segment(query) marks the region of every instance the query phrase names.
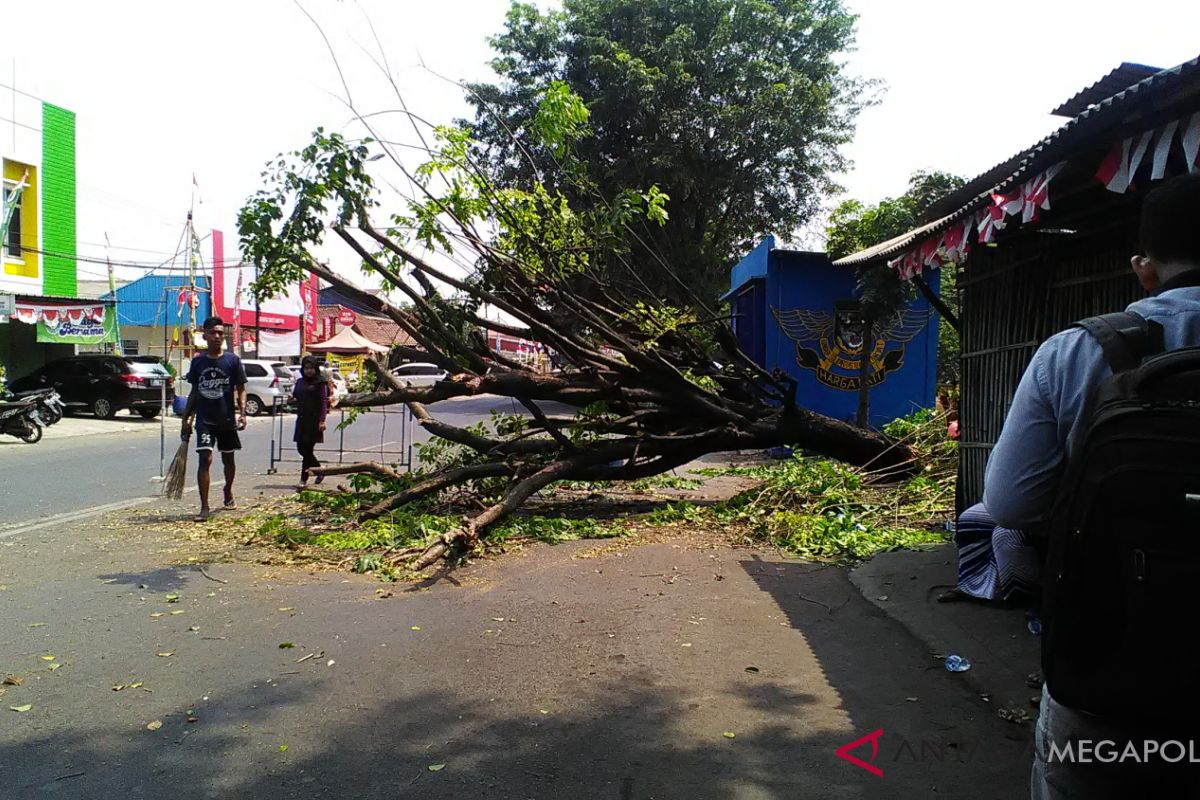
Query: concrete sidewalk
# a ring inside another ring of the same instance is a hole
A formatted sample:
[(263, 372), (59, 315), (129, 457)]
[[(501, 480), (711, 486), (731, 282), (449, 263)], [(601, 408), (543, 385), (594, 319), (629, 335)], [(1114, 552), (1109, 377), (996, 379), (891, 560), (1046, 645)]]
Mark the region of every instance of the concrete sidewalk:
[(961, 678), (995, 708), (1024, 713), (1036, 720), (1037, 709), (1032, 700), (1040, 694), (1040, 689), (1028, 685), (1029, 675), (1040, 671), (1040, 636), (1031, 634), (1025, 611), (972, 602), (937, 603), (936, 596), (956, 584), (957, 556), (953, 545), (947, 544), (928, 551), (899, 551), (880, 554), (851, 572), (850, 579), (870, 602), (901, 624), (927, 647), (930, 653), (940, 656), (956, 654), (968, 660), (972, 666)]

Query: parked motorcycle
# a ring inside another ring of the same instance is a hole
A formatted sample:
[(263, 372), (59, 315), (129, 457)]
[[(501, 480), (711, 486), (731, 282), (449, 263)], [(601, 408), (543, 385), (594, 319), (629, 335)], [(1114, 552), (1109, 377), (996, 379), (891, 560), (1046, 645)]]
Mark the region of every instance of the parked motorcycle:
[(44, 425), (38, 413), (36, 399), (24, 398), (12, 401), (0, 402), (0, 434), (5, 434), (13, 436), (34, 445), (42, 439)]
[(18, 399), (33, 399), (37, 405), (38, 415), (45, 427), (49, 427), (61, 421), (64, 415), (65, 405), (57, 391), (51, 388), (14, 393), (13, 398)]

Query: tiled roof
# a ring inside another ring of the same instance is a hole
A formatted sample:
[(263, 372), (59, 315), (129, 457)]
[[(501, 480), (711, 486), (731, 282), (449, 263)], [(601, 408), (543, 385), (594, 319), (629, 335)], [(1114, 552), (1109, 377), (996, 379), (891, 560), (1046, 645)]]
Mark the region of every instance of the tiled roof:
[[(376, 343), (390, 347), (396, 345), (413, 346), (416, 342), (390, 318), (366, 314), (355, 311), (356, 321), (353, 327), (360, 335)], [(318, 311), (318, 320), (322, 321), (328, 318), (336, 320), (342, 310), (342, 306), (319, 306)], [(341, 325), (335, 325), (339, 330)]]

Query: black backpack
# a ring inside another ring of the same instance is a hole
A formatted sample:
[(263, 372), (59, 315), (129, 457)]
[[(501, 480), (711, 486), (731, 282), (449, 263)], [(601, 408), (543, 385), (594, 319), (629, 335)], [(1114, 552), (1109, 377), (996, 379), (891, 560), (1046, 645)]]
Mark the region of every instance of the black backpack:
[(1186, 651), (1200, 623), (1200, 346), (1163, 352), (1161, 325), (1125, 311), (1077, 322), (1099, 341), (1112, 372), (1091, 397), (1071, 453), (1050, 525), (1043, 600), (1043, 669), (1050, 695), (1059, 703), (1078, 710), (1126, 721), (1197, 721), (1200, 717), (1200, 670)]

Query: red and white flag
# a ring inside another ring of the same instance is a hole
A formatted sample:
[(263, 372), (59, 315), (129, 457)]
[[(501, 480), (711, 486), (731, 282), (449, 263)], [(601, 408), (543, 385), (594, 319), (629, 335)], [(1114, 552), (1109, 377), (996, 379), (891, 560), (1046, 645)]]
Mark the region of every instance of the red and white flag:
[(1152, 159), (1151, 180), (1162, 180), (1165, 176), (1167, 163), (1172, 144), (1179, 125), (1179, 121), (1172, 121), (1166, 124), (1157, 139)]
[(1102, 163), (1095, 176), (1108, 190), (1122, 194), (1128, 190), (1149, 146), (1154, 131), (1147, 131), (1137, 137), (1129, 137), (1113, 147)]
[(1024, 184), (1022, 188), (1022, 222), (1026, 223), (1037, 220), (1042, 210), (1050, 210), (1050, 205), (1048, 189), (1050, 181), (1067, 165), (1064, 160), (1052, 166)]
[(1003, 208), (995, 202), (980, 211), (976, 219), (976, 225), (978, 229), (978, 241), (985, 244), (994, 242), (997, 231), (1005, 227)]
[(960, 223), (954, 225), (945, 232), (940, 243), (944, 260), (950, 263), (960, 262), (967, 254), (969, 250), (969, 235), (974, 223), (972, 219), (968, 218)]
[(1194, 172), (1200, 170), (1200, 162), (1198, 158), (1200, 154), (1200, 111), (1191, 115), (1181, 136), (1181, 142), (1183, 147), (1186, 164), (1189, 172)]

